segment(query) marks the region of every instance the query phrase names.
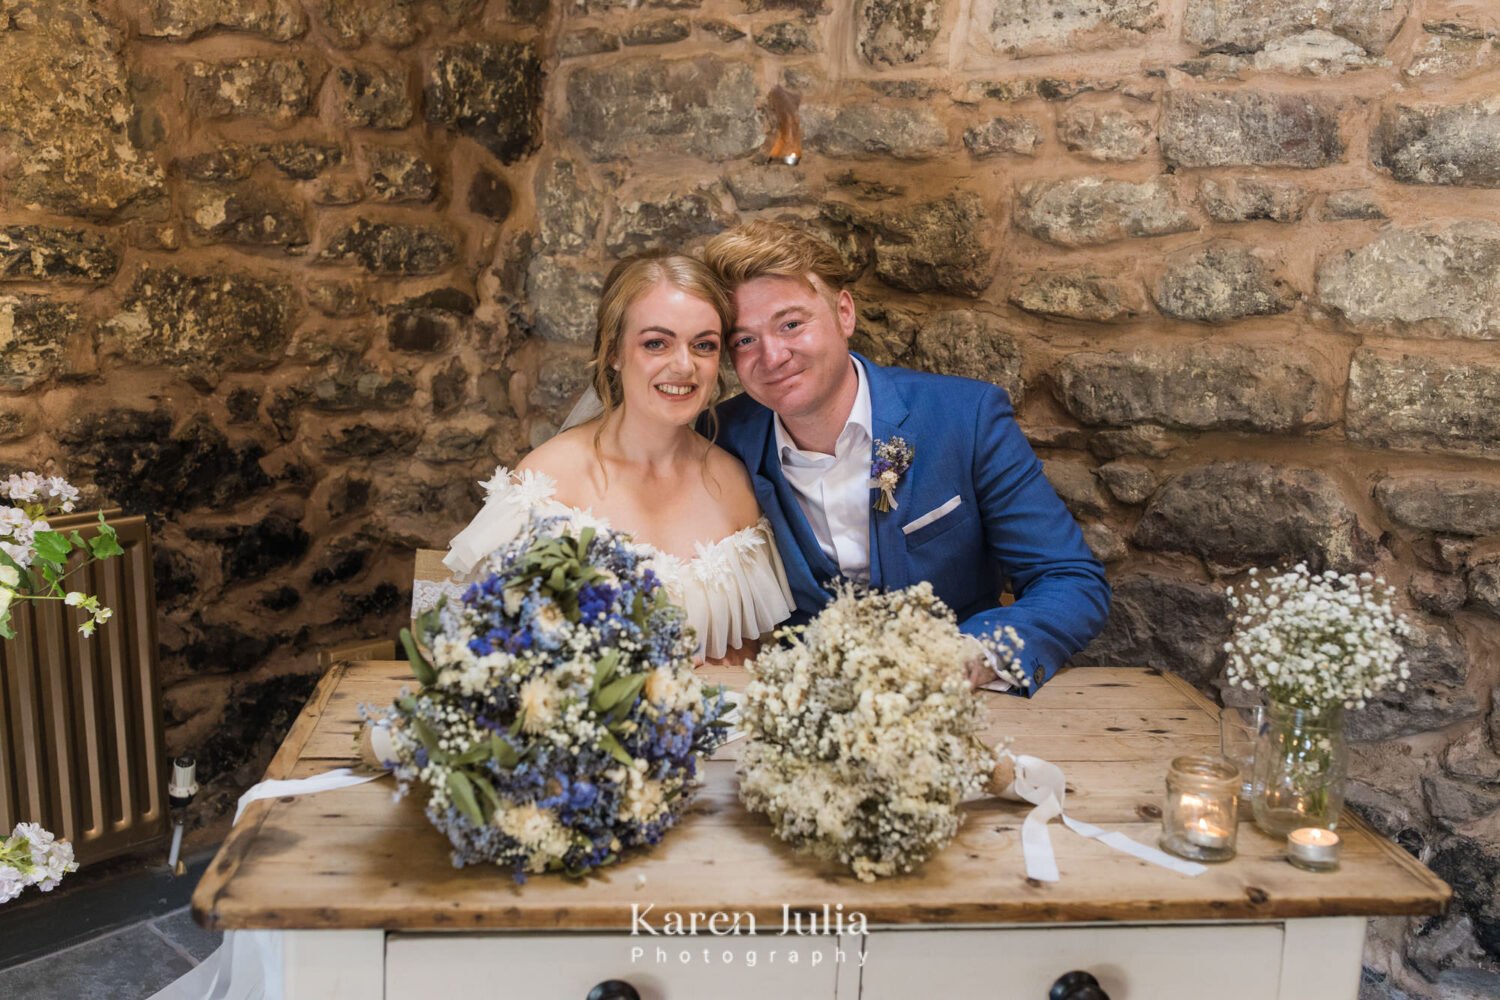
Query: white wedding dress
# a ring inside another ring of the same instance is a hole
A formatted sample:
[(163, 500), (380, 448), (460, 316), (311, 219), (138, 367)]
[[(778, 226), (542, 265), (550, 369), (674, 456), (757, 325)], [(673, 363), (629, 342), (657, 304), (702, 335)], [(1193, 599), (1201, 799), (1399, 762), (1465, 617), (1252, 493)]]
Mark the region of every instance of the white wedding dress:
[[(694, 557), (686, 560), (636, 541), (636, 547), (646, 553), (673, 602), (683, 607), (699, 641), (698, 655), (714, 660), (771, 631), (792, 613), (791, 593), (769, 521), (762, 516), (758, 522), (716, 541), (697, 544)], [(502, 466), (485, 486), (488, 496), (484, 506), (466, 528), (453, 538), (443, 563), (455, 576), (445, 583), (418, 584), (413, 593), (413, 617), (433, 606), (443, 594), (456, 598), (470, 581), (476, 566), (498, 548), (515, 538), (532, 517), (561, 517), (577, 527), (611, 528), (606, 520), (555, 500), (555, 483), (544, 474), (527, 471), (513, 473)]]

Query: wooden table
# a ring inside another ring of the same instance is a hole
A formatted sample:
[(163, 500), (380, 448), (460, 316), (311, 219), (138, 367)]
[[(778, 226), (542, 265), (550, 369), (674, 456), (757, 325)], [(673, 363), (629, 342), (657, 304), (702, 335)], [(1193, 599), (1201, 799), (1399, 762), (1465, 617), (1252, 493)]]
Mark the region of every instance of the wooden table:
[[(1238, 857), (1195, 878), (1167, 872), (1051, 824), (1061, 880), (1047, 885), (1026, 879), (1018, 833), (1028, 805), (991, 799), (973, 802), (957, 840), (916, 874), (867, 884), (785, 847), (737, 801), (733, 760), (707, 762), (704, 787), (682, 824), (657, 848), (582, 882), (537, 876), (520, 888), (494, 868), (452, 869), (445, 839), (428, 826), (415, 795), (394, 803), (390, 778), (335, 792), (252, 803), (193, 895), (194, 915), (205, 928), (279, 930), (287, 997), (421, 999), (441, 995), (581, 1000), (603, 979), (628, 979), (644, 998), (822, 997), (1042, 999), (1057, 976), (1074, 969), (1092, 971), (1112, 999), (1333, 1000), (1356, 997), (1367, 916), (1442, 913), (1451, 890), (1422, 865), (1346, 813), (1341, 869), (1315, 875), (1287, 864), (1282, 843), (1242, 823)], [(1014, 737), (1016, 750), (1055, 761), (1068, 776), (1068, 814), (1154, 845), (1167, 763), (1177, 754), (1218, 751), (1217, 709), (1184, 681), (1151, 669), (1084, 668), (1064, 671), (1031, 700), (986, 694), (990, 738)], [(412, 677), (401, 661), (335, 665), (321, 682), (268, 770), (268, 778), (297, 778), (357, 763), (358, 704), (386, 705)], [(845, 933), (782, 936), (784, 909), (836, 919), (842, 907)], [(703, 914), (696, 937), (662, 934), (670, 914)], [(872, 929), (867, 935), (848, 934), (848, 916), (859, 911)], [(712, 679), (738, 685), (744, 675), (726, 669)]]

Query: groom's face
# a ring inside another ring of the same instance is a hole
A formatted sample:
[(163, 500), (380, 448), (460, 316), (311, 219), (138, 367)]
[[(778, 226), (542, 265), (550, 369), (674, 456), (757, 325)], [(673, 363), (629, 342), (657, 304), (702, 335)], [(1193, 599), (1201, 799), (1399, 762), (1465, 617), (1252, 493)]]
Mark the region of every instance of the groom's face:
[(848, 342), (855, 329), (855, 309), (848, 291), (834, 292), (814, 275), (804, 279), (774, 276), (758, 277), (739, 286), (735, 293), (737, 320), (729, 339), (731, 357), (737, 376), (750, 396), (786, 419), (815, 415), (835, 394), (849, 372)]

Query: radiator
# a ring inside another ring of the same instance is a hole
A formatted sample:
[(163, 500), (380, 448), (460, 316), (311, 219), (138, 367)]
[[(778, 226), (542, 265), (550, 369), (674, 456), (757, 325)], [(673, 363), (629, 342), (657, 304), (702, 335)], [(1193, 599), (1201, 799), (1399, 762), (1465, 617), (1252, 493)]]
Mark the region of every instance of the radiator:
[[(157, 656), (152, 551), (146, 519), (107, 512), (125, 554), (90, 566), (67, 580), (66, 587), (97, 595), (115, 614), (88, 639), (77, 633), (78, 614), (56, 602), (17, 602), (13, 617), (16, 638), (0, 642), (0, 829), (7, 835), (17, 821), (32, 821), (71, 841), (79, 862), (92, 862), (143, 847), (167, 834), (166, 765)], [(54, 529), (93, 536), (98, 515), (71, 515), (50, 520)]]

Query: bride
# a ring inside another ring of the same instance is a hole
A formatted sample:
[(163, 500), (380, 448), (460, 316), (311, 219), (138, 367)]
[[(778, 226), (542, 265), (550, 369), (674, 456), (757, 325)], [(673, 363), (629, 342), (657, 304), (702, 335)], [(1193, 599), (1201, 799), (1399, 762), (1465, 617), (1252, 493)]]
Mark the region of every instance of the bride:
[(790, 592), (770, 524), (761, 514), (747, 474), (739, 461), (694, 430), (706, 408), (710, 427), (715, 426), (712, 407), (721, 392), (720, 358), (723, 338), (733, 321), (731, 298), (704, 263), (683, 255), (632, 257), (617, 263), (606, 280), (598, 311), (591, 387), (560, 433), (526, 456), (512, 473), (501, 467), (487, 486), (488, 500), (473, 521), (453, 539), (443, 563), (462, 581), (493, 550), (515, 537), (531, 516), (564, 516), (577, 523), (610, 527), (630, 534), (637, 545), (652, 551), (654, 565), (674, 602), (684, 607), (699, 640), (699, 658), (735, 663), (753, 655), (759, 638), (792, 613)]

